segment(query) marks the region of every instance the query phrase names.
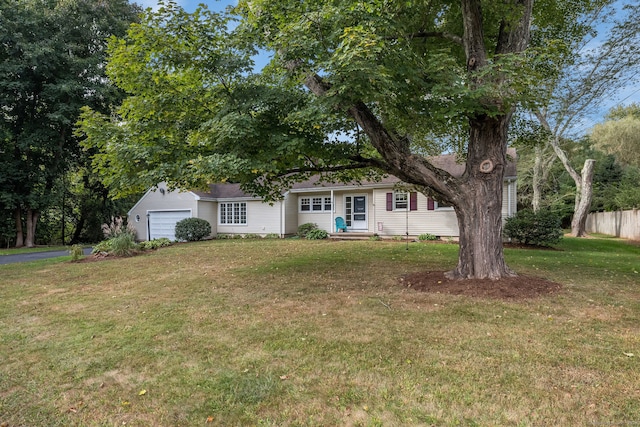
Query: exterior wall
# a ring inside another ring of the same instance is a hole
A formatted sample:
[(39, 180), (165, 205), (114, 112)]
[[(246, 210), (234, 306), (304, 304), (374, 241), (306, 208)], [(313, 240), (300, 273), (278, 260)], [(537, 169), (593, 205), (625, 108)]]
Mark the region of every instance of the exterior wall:
[[(154, 191), (149, 190), (129, 212), (128, 217), (128, 223), (135, 227), (137, 240), (147, 240), (148, 234), (147, 212), (153, 211), (190, 210), (195, 217), (197, 210), (197, 202), (194, 194), (189, 192), (179, 192), (177, 191), (169, 192), (165, 190), (164, 195), (158, 188)], [(161, 185), (160, 188), (165, 188)]]
[(219, 214), (215, 219), (217, 234), (258, 234), (263, 235), (272, 233), (281, 234), (281, 202), (276, 202), (272, 206), (259, 200), (234, 199), (230, 200), (219, 200), (218, 204), (229, 202), (247, 202), (247, 225), (228, 225), (219, 223)]
[(635, 210), (590, 213), (587, 218), (586, 228), (587, 232), (594, 233), (599, 233), (634, 240), (640, 240), (640, 210), (634, 209)]
[(209, 222), (211, 226), (211, 236), (217, 236), (217, 225), (218, 221), (217, 216), (217, 207), (218, 203), (213, 201), (203, 200), (197, 200), (197, 210), (193, 216), (203, 219)]
[[(317, 224), (318, 228), (322, 229), (328, 232), (333, 232), (334, 227), (332, 217), (332, 211), (312, 212), (300, 212), (300, 198), (307, 197), (330, 197), (331, 193), (329, 189), (325, 191), (320, 191), (304, 193), (294, 193), (292, 198), (295, 199), (295, 203), (292, 207), (297, 216), (297, 220), (298, 226), (307, 223), (313, 223)], [(335, 218), (335, 209), (336, 211), (335, 202), (335, 193), (332, 208)]]
[(284, 235), (294, 235), (297, 231), (297, 229), (300, 224), (298, 218), (298, 194), (287, 193), (282, 203), (284, 204), (284, 220), (285, 224), (283, 232)]
[(503, 190), (502, 215), (504, 219), (514, 215), (517, 211), (517, 199), (516, 184), (517, 182), (515, 178), (505, 180)]
[(414, 236), (427, 233), (442, 237), (457, 236), (459, 235), (457, 220), (455, 213), (451, 208), (428, 210), (428, 206), (427, 197), (420, 193), (417, 194), (417, 210), (411, 211), (402, 210), (386, 211), (386, 194), (393, 191), (391, 188), (374, 190), (374, 195), (376, 211), (375, 220), (375, 232), (381, 236), (405, 236), (407, 232), (407, 223), (409, 235)]
[(331, 190), (300, 193), (295, 193), (291, 196), (296, 201), (292, 207), (297, 216), (298, 225), (306, 223), (313, 223), (317, 224), (319, 228), (331, 233), (335, 232), (335, 218), (339, 216), (345, 218), (345, 196), (350, 195), (350, 196), (367, 195), (367, 210), (368, 228), (365, 230), (358, 230), (364, 232), (373, 232), (375, 213), (375, 208), (373, 200), (373, 191), (370, 189), (357, 189), (346, 191), (334, 190), (333, 198), (332, 211), (312, 212), (301, 212), (299, 199), (303, 197), (331, 197)]

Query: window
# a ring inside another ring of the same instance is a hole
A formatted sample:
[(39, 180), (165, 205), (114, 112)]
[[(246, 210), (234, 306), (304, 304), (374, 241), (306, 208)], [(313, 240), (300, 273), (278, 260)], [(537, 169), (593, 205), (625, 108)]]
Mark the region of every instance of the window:
[(408, 205), (408, 194), (409, 193), (396, 191), (395, 193), (394, 191), (394, 210), (396, 210), (407, 209)]
[(300, 212), (330, 212), (332, 209), (332, 201), (331, 197), (300, 197), (299, 202), (299, 208)]
[(220, 224), (239, 225), (243, 225), (247, 224), (247, 208), (245, 202), (235, 202), (231, 203), (220, 203), (219, 207), (220, 217)]
[(327, 211), (331, 211), (332, 209), (332, 202), (330, 197), (325, 197), (324, 200), (324, 210)]

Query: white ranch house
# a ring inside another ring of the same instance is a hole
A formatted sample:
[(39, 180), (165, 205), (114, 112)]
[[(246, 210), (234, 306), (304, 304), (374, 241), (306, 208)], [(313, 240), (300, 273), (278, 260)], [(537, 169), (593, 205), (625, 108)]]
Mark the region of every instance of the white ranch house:
[[(128, 222), (135, 227), (139, 241), (163, 237), (175, 240), (174, 225), (181, 219), (192, 217), (204, 218), (212, 225), (212, 237), (222, 234), (273, 234), (283, 237), (295, 234), (299, 225), (306, 223), (316, 223), (318, 227), (332, 233), (336, 232), (335, 219), (340, 216), (346, 221), (347, 233), (376, 234), (382, 237), (405, 236), (407, 231), (411, 237), (427, 233), (443, 238), (457, 238), (459, 234), (456, 216), (453, 209), (419, 193), (405, 191), (399, 187), (400, 181), (391, 175), (379, 182), (344, 184), (322, 184), (314, 180), (295, 184), (290, 190), (283, 194), (283, 199), (271, 205), (241, 191), (238, 184), (211, 184), (208, 192), (194, 191), (168, 191), (163, 183), (148, 191), (128, 213)], [(502, 214), (505, 219), (516, 212), (516, 165), (514, 160), (507, 164), (503, 194)], [(431, 162), (457, 176), (462, 175), (465, 165), (456, 163), (453, 155), (435, 157)], [(515, 150), (509, 150), (510, 157), (515, 159)]]

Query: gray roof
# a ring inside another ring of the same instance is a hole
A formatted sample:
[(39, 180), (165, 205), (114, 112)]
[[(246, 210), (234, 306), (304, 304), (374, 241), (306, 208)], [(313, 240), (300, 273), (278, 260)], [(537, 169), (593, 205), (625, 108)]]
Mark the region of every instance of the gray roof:
[[(391, 186), (401, 181), (393, 175), (388, 175), (378, 181), (343, 183), (320, 182), (320, 177), (316, 175), (305, 181), (299, 182), (294, 184), (291, 189), (299, 191), (306, 189), (312, 190), (318, 188), (339, 188), (355, 186)], [(192, 192), (201, 198), (212, 199), (253, 198), (251, 195), (244, 192), (240, 189), (240, 184), (232, 183), (219, 183), (215, 184), (209, 184), (209, 192), (197, 191)], [(465, 164), (458, 162), (454, 154), (432, 157), (428, 160), (435, 166), (445, 170), (457, 177), (462, 176), (465, 169)], [(514, 148), (507, 149), (508, 162), (505, 172), (505, 177), (515, 177), (517, 174), (517, 154)]]

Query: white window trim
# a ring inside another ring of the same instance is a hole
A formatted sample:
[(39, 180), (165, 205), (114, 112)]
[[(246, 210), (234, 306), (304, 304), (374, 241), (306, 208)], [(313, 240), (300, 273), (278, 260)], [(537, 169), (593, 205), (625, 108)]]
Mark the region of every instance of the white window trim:
[[(327, 213), (334, 212), (335, 203), (331, 196), (322, 194), (323, 195), (301, 196), (298, 197), (298, 212), (302, 214), (314, 214)], [(313, 210), (314, 202), (313, 204), (313, 199), (321, 199), (321, 210)], [(309, 206), (309, 210), (302, 210), (302, 200), (308, 200), (307, 206)], [(331, 201), (331, 208), (325, 210), (327, 198)]]
[[(410, 196), (409, 192), (395, 190), (393, 193), (393, 210), (396, 211), (405, 211), (409, 209), (410, 201)], [(400, 195), (398, 194), (404, 194), (405, 196), (405, 200), (406, 206), (404, 207), (397, 207), (397, 200), (396, 195)]]
[[(223, 226), (240, 226), (244, 227), (248, 225), (248, 204), (245, 202), (220, 202), (218, 205), (218, 225)], [(225, 208), (229, 204), (236, 205), (236, 204), (240, 206), (240, 209), (244, 204), (245, 222), (228, 222), (222, 223), (222, 213), (223, 209), (222, 208), (224, 204)]]

